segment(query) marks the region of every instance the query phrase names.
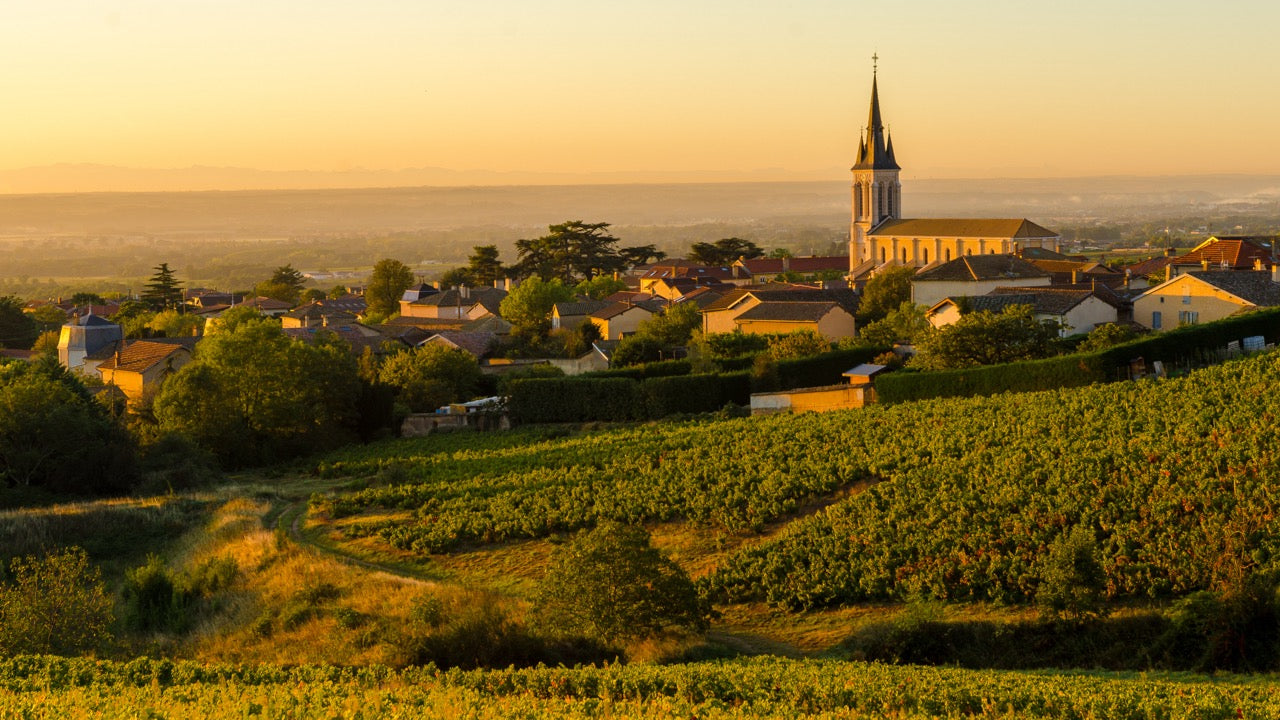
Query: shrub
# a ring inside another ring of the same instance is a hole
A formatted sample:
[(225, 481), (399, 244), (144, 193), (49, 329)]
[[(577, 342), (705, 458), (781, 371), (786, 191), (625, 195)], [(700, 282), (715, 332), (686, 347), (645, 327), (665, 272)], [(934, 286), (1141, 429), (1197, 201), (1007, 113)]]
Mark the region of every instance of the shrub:
[(11, 581), (0, 586), (0, 654), (71, 654), (91, 648), (109, 637), (108, 628), (113, 619), (112, 602), (102, 582), (99, 570), (90, 566), (85, 552), (79, 548), (69, 548), (43, 558), (31, 557), (13, 559), (10, 570)]
[(1044, 611), (1059, 618), (1079, 621), (1105, 615), (1104, 598), (1106, 587), (1106, 576), (1098, 557), (1097, 541), (1089, 528), (1077, 527), (1060, 536), (1050, 547), (1041, 572), (1041, 582), (1036, 599)]
[(647, 637), (672, 629), (701, 632), (707, 627), (711, 608), (684, 571), (650, 543), (649, 535), (644, 529), (608, 521), (589, 531), (583, 532), (553, 555), (550, 568), (538, 591), (534, 611), (544, 627), (561, 634), (582, 636), (605, 642)]

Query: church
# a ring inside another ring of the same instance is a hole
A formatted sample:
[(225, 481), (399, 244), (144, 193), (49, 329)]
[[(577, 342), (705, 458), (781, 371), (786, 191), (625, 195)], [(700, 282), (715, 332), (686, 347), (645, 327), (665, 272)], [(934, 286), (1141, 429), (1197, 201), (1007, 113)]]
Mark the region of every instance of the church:
[(878, 96), (877, 74), (874, 69), (868, 122), (860, 137), (856, 163), (852, 168), (852, 217), (849, 246), (850, 277), (854, 280), (863, 279), (880, 267), (898, 265), (920, 268), (970, 255), (1015, 254), (1029, 248), (1041, 248), (1057, 252), (1060, 245), (1060, 235), (1026, 219), (965, 219), (943, 218), (905, 219), (901, 216), (900, 167), (896, 161), (892, 139), (883, 124)]

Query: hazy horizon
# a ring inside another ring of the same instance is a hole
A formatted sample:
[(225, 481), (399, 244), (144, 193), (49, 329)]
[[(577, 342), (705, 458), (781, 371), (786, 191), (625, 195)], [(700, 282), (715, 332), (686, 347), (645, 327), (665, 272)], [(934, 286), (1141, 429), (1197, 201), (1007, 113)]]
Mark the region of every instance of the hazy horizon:
[[(295, 187), (313, 172), (340, 176), (403, 174), (415, 179), (376, 185), (416, 185), (432, 167), (429, 184), (834, 180), (846, 178), (867, 116), (874, 53), (879, 55), (880, 102), (906, 178), (1044, 178), (1277, 173), (1280, 141), (1270, 122), (1280, 111), (1280, 65), (1257, 60), (1280, 21), (1280, 5), (1239, 0), (1222, 7), (1182, 0), (1086, 1), (1060, 5), (918, 1), (907, 6), (820, 0), (756, 6), (720, 0), (655, 0), (642, 6), (566, 0), (551, 3), (372, 0), (356, 5), (265, 0), (202, 3), (131, 0), (17, 1), (0, 27), (0, 55), (12, 71), (1, 82), (10, 110), (0, 121), (0, 192), (129, 190), (141, 186), (125, 173), (54, 182), (50, 168), (132, 168), (131, 174), (152, 173), (155, 190), (188, 188), (168, 168), (253, 169), (261, 188)], [(242, 179), (207, 170), (199, 189), (247, 188)]]

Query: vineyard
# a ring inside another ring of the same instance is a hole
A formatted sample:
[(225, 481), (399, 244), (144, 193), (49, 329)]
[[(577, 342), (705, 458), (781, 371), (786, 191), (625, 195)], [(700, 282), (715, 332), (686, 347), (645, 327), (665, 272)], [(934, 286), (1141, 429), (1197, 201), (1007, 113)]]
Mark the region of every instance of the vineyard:
[(539, 537), (592, 525), (604, 518), (640, 523), (684, 519), (729, 531), (751, 531), (858, 481), (887, 480), (788, 527), (782, 536), (733, 555), (707, 582), (723, 601), (763, 599), (779, 607), (805, 608), (916, 595), (962, 600), (1024, 601), (1035, 596), (1045, 551), (1070, 527), (1085, 527), (1095, 536), (1111, 597), (1175, 595), (1211, 585), (1229, 575), (1274, 565), (1280, 492), (1268, 479), (1280, 476), (1273, 426), (1280, 414), (1280, 359), (1272, 355), (1237, 361), (1181, 378), (1040, 393), (913, 403), (851, 412), (639, 426), (578, 435), (541, 431), (489, 436), (447, 436), (379, 445), (334, 455), (317, 469), (325, 476), (365, 479), (366, 489), (313, 499), (312, 511), (338, 518), (386, 508), (411, 513), (411, 520), (389, 519), (354, 525), (348, 532), (378, 535), (397, 547), (423, 553), (445, 552), (460, 545)]
[(0, 661), (0, 715), (11, 717), (183, 718), (302, 717), (380, 718), (415, 717), (529, 718), (656, 717), (669, 718), (856, 717), (1024, 717), (1138, 719), (1280, 718), (1280, 689), (1273, 682), (1241, 676), (1208, 678), (978, 671), (817, 661), (762, 659), (669, 666), (638, 665), (597, 668), (550, 668), (439, 672), (431, 667), (393, 671), (382, 668), (215, 666), (143, 658), (127, 663), (44, 657), (19, 657)]

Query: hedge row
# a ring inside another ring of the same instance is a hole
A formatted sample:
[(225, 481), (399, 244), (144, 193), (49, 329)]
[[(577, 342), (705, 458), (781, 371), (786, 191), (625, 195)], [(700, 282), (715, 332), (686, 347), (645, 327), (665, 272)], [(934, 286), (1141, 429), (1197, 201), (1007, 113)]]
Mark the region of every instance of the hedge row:
[(748, 403), (751, 390), (750, 372), (656, 377), (646, 379), (569, 377), (563, 378), (525, 379), (513, 381), (508, 398), (508, 410), (513, 423), (539, 423), (609, 421), (631, 421), (662, 418), (673, 414), (712, 412), (730, 403), (744, 405)]
[(782, 360), (776, 363), (778, 379), (782, 390), (838, 384), (844, 382), (843, 373), (861, 364), (870, 362), (878, 356), (891, 350), (887, 347), (877, 346), (865, 346), (848, 349), (838, 350), (803, 358)]
[(1130, 362), (1141, 357), (1148, 371), (1157, 359), (1168, 365), (1189, 361), (1195, 363), (1208, 354), (1220, 351), (1233, 341), (1240, 342), (1245, 337), (1262, 335), (1268, 343), (1280, 342), (1280, 309), (1268, 309), (1201, 325), (1185, 326), (1092, 353), (1068, 355), (1054, 358), (948, 371), (893, 373), (876, 378), (876, 392), (879, 402), (888, 403), (943, 397), (961, 397), (997, 394), (1003, 392), (1024, 392), (1085, 385), (1127, 379)]
[(582, 377), (601, 378), (627, 378), (637, 380), (649, 378), (690, 375), (693, 366), (689, 360), (681, 359), (675, 359), (648, 363), (633, 366), (596, 371), (583, 374)]

